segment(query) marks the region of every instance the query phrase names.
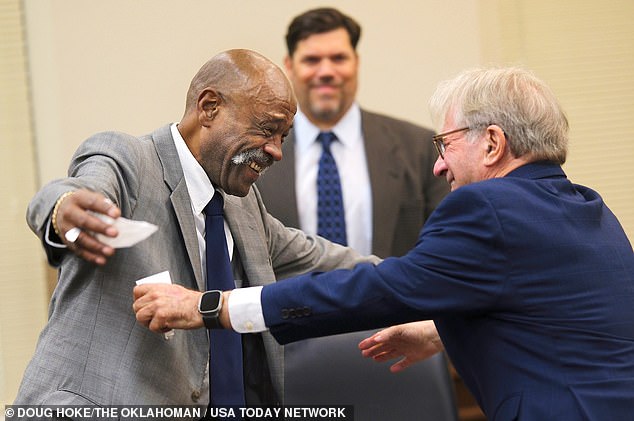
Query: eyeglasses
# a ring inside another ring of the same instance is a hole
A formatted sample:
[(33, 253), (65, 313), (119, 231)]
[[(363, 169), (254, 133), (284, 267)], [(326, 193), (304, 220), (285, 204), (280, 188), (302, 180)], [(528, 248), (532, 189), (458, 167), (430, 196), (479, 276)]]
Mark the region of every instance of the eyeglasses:
[(471, 130), (471, 127), (465, 127), (438, 134), (432, 137), (432, 140), (441, 158), (444, 160), (445, 144), (445, 138), (450, 135), (455, 133), (459, 133), (459, 132)]

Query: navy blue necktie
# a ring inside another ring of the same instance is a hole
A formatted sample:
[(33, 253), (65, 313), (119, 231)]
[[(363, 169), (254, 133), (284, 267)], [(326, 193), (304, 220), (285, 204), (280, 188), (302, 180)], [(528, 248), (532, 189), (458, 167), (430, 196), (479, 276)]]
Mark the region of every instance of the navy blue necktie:
[[(245, 406), (244, 391), (242, 345), (241, 335), (229, 330), (210, 330), (210, 402), (211, 406)], [(207, 290), (229, 290), (235, 287), (224, 230), (223, 207), (223, 198), (220, 193), (216, 191), (212, 199), (205, 208), (206, 269), (207, 273), (206, 282)]]
[(337, 139), (335, 135), (331, 132), (321, 132), (317, 138), (322, 144), (322, 154), (320, 158), (317, 179), (317, 190), (318, 202), (317, 207), (318, 225), (317, 234), (339, 244), (347, 245), (345, 216), (340, 179), (336, 163), (330, 149), (331, 143)]

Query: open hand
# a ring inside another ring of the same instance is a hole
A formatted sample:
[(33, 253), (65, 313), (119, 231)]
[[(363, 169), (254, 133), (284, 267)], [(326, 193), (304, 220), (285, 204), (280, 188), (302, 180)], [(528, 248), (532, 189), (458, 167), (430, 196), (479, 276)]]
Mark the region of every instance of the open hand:
[(395, 373), (403, 370), (415, 363), (430, 357), (444, 349), (433, 320), (423, 321), (393, 326), (378, 332), (360, 342), (359, 346), (364, 357), (371, 358), (378, 362), (384, 362), (396, 358), (402, 358), (390, 367), (391, 371)]

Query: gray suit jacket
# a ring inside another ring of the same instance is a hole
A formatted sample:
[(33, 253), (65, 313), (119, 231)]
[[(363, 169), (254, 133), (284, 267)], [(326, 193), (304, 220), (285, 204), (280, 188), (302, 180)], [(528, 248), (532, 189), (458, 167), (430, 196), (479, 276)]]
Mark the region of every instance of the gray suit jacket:
[[(69, 253), (60, 252), (45, 245), (50, 263), (60, 266), (58, 283), (50, 303), (49, 320), (39, 339), (34, 356), (27, 368), (15, 404), (71, 404), (80, 405), (143, 404), (208, 404), (208, 377), (206, 372), (209, 344), (206, 329), (177, 331), (170, 341), (137, 323), (132, 308), (132, 291), (136, 280), (166, 270), (170, 272), (173, 282), (189, 288), (204, 290), (204, 284), (193, 216), (185, 181), (169, 126), (164, 126), (153, 133), (139, 138), (116, 132), (99, 133), (84, 142), (75, 153), (69, 169), (69, 177), (51, 182), (34, 197), (28, 208), (27, 221), (34, 232), (43, 239), (53, 204), (62, 192), (83, 187), (102, 192), (120, 207), (123, 217), (151, 222), (159, 226), (159, 231), (134, 247), (118, 250), (105, 266), (97, 267)], [(308, 237), (298, 230), (288, 229), (266, 212), (256, 188), (243, 198), (225, 195), (225, 214), (235, 241), (234, 270), (238, 284), (262, 285), (274, 282), (278, 278), (308, 271), (350, 266), (362, 258), (354, 252), (322, 240)], [(278, 396), (283, 396), (283, 350), (268, 333), (262, 333), (268, 362)]]
[[(373, 213), (372, 253), (380, 257), (397, 256), (403, 255), (414, 246), (425, 220), (449, 191), (445, 180), (433, 176), (432, 169), (437, 156), (431, 140), (433, 133), (429, 130), (401, 120), (362, 110), (362, 128), (372, 191)], [(267, 170), (266, 174), (259, 179), (257, 183), (268, 211), (288, 226), (299, 227), (299, 222), (295, 184), (295, 161), (294, 134), (292, 130), (283, 146), (283, 159)]]

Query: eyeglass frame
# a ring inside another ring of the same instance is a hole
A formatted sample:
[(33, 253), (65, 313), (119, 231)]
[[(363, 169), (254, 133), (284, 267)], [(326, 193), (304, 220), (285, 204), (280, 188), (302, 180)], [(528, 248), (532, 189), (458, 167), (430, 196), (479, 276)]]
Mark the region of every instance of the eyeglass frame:
[[(432, 140), (440, 157), (444, 160), (444, 153), (445, 149), (444, 142), (444, 138), (452, 134), (458, 133), (464, 131), (472, 130), (476, 128), (481, 127), (478, 125), (474, 127), (465, 127), (449, 131), (432, 136)], [(506, 132), (502, 130), (504, 137), (508, 139)], [(496, 123), (489, 123), (482, 126), (488, 126)]]
[(456, 129), (435, 135), (432, 138), (433, 143), (440, 157), (444, 160), (444, 153), (445, 149), (444, 140), (447, 136), (464, 131), (472, 130), (472, 127), (465, 127)]

